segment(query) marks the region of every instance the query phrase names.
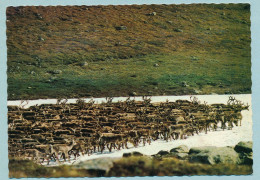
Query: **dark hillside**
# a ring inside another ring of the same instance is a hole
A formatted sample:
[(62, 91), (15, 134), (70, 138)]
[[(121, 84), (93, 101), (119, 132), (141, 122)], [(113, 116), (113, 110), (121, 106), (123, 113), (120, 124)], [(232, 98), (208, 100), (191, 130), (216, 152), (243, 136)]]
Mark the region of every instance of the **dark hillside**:
[(228, 93), (251, 93), (250, 16), (250, 9), (248, 4), (193, 4), (189, 5), (139, 5), (117, 6), (53, 6), (45, 7), (39, 6), (11, 7), (7, 8), (8, 81), (8, 99), (35, 99), (39, 98), (103, 96), (152, 95), (208, 94), (213, 93), (223, 94)]

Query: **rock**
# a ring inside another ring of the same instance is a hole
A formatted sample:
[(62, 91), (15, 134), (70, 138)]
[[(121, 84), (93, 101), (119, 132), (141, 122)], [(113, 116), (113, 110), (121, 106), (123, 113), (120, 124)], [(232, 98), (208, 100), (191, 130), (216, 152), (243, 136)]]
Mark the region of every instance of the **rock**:
[(249, 153), (240, 153), (241, 164), (252, 165), (253, 163), (253, 152)]
[(39, 36), (38, 39), (38, 40), (42, 41), (46, 41), (45, 40), (44, 38)]
[(84, 61), (86, 62), (81, 63), (81, 66), (88, 66), (88, 62)]
[(197, 89), (194, 89), (194, 92), (197, 94), (201, 93), (201, 91)]
[(54, 74), (61, 74), (63, 72), (60, 70), (50, 70), (46, 72), (49, 72), (47, 73)]
[(188, 157), (189, 149), (187, 146), (183, 145), (182, 145), (180, 146), (179, 146), (170, 150), (170, 155), (180, 159), (186, 159), (184, 158)]
[(167, 23), (172, 24), (174, 22), (172, 21), (167, 21)]
[(130, 157), (131, 155), (131, 153), (123, 153), (123, 157)]
[(183, 32), (183, 30), (177, 28), (173, 30), (176, 32)]
[(155, 67), (159, 67), (159, 64), (155, 63), (154, 66)]
[(118, 158), (99, 158), (97, 159), (89, 160), (80, 162), (74, 165), (74, 167), (79, 169), (94, 170), (98, 170), (105, 171), (105, 172), (109, 171), (109, 169), (113, 167), (113, 163), (114, 161), (120, 159)]
[(158, 152), (157, 155), (163, 156), (169, 154), (169, 152), (167, 151), (162, 150)]
[(208, 146), (204, 147), (191, 148), (189, 152), (189, 158), (190, 162), (196, 162), (214, 165), (215, 164), (222, 163), (239, 164), (241, 161), (239, 157), (239, 155), (233, 148), (229, 147), (215, 147), (213, 146), (207, 147)]
[(184, 87), (188, 87), (189, 85), (188, 86), (187, 82), (183, 81), (182, 83), (181, 81), (181, 86)]
[(181, 145), (177, 147), (170, 150), (170, 152), (184, 153), (189, 153), (189, 148), (185, 145)]
[(195, 56), (191, 56), (191, 60), (195, 61), (199, 60), (199, 58)]
[(151, 85), (157, 86), (159, 83), (155, 81), (150, 83), (153, 84)]
[(186, 159), (184, 158), (188, 157), (188, 153), (173, 153), (175, 156), (176, 157), (180, 159)]
[(251, 153), (252, 151), (253, 145), (252, 141), (250, 141), (244, 142), (243, 141), (239, 142), (235, 147), (234, 150), (239, 153)]
[(216, 86), (217, 84), (213, 82), (207, 82), (207, 84), (212, 86)]
[(129, 96), (136, 96), (138, 94), (135, 92), (131, 92), (130, 91)]
[(126, 30), (128, 28), (125, 26), (118, 26), (114, 28), (117, 30)]
[(149, 13), (146, 15), (151, 16), (156, 16), (158, 14), (155, 12), (151, 12), (153, 13)]
[(135, 74), (133, 75), (129, 76), (131, 77), (137, 77), (137, 75)]
[(132, 156), (143, 156), (143, 154), (139, 152), (135, 151), (133, 153), (132, 151)]

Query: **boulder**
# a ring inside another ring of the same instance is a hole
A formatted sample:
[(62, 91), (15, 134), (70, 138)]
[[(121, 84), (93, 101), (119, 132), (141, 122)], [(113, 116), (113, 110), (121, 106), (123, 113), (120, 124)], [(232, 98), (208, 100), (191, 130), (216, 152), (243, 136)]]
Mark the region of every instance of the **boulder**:
[(185, 145), (181, 145), (177, 147), (170, 150), (171, 154), (172, 152), (183, 153), (189, 153), (189, 148)]
[(212, 164), (210, 165), (221, 163), (238, 164), (241, 162), (239, 156), (239, 155), (233, 148), (229, 147), (225, 147), (205, 146), (207, 147), (203, 147), (191, 148), (189, 152), (189, 158), (190, 162), (196, 162), (208, 164)]
[(131, 155), (131, 153), (123, 153), (123, 157), (130, 157)]
[(240, 141), (242, 142), (240, 142), (236, 145), (234, 149), (235, 149), (236, 152), (241, 153), (250, 153), (252, 152), (252, 148), (253, 144), (252, 141), (244, 142)]
[(186, 159), (188, 157), (188, 153), (171, 153), (173, 156), (179, 159)]
[(113, 167), (113, 162), (119, 159), (117, 158), (97, 158), (99, 159), (94, 159), (80, 162), (74, 165), (76, 166), (73, 167), (80, 169), (93, 170), (98, 171), (96, 170), (107, 171), (112, 167)]
[(253, 163), (253, 152), (249, 153), (243, 153), (240, 155), (241, 163), (241, 164), (252, 165)]
[(135, 151), (133, 153), (132, 151), (132, 156), (143, 156), (143, 154), (139, 152)]
[(177, 157), (175, 158), (182, 159), (186, 159), (188, 157), (189, 149), (187, 146), (183, 145), (179, 146), (170, 150), (170, 156)]
[(163, 156), (169, 154), (169, 152), (167, 151), (162, 150), (158, 152), (157, 155)]
[(239, 156), (241, 160), (241, 164), (243, 164), (252, 165), (253, 163), (253, 151), (252, 149), (253, 145), (252, 141), (242, 142), (243, 141), (239, 142), (235, 147), (234, 150), (239, 153)]

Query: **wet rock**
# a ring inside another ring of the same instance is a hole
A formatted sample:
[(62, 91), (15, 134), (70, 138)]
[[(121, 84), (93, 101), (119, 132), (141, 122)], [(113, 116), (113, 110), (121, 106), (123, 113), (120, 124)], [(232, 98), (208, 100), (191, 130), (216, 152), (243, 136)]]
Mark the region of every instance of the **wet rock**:
[(209, 164), (213, 165), (215, 164), (222, 163), (239, 164), (241, 161), (239, 157), (239, 155), (233, 148), (229, 147), (215, 147), (213, 146), (207, 147), (208, 146), (204, 147), (191, 148), (189, 152), (189, 158), (190, 162), (195, 162)]

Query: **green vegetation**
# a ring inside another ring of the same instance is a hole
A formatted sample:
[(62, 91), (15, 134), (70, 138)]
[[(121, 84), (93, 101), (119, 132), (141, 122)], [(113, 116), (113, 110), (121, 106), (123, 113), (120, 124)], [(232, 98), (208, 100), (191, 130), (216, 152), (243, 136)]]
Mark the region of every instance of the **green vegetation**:
[[(228, 94), (251, 93), (250, 12), (248, 4), (193, 4), (191, 5), (142, 5), (120, 6), (83, 6), (37, 7), (8, 7), (7, 12), (8, 80), (8, 99), (30, 99), (68, 97), (82, 97), (127, 96), (134, 93), (138, 95), (173, 95), (196, 94)], [(156, 12), (155, 16), (150, 14)]]

